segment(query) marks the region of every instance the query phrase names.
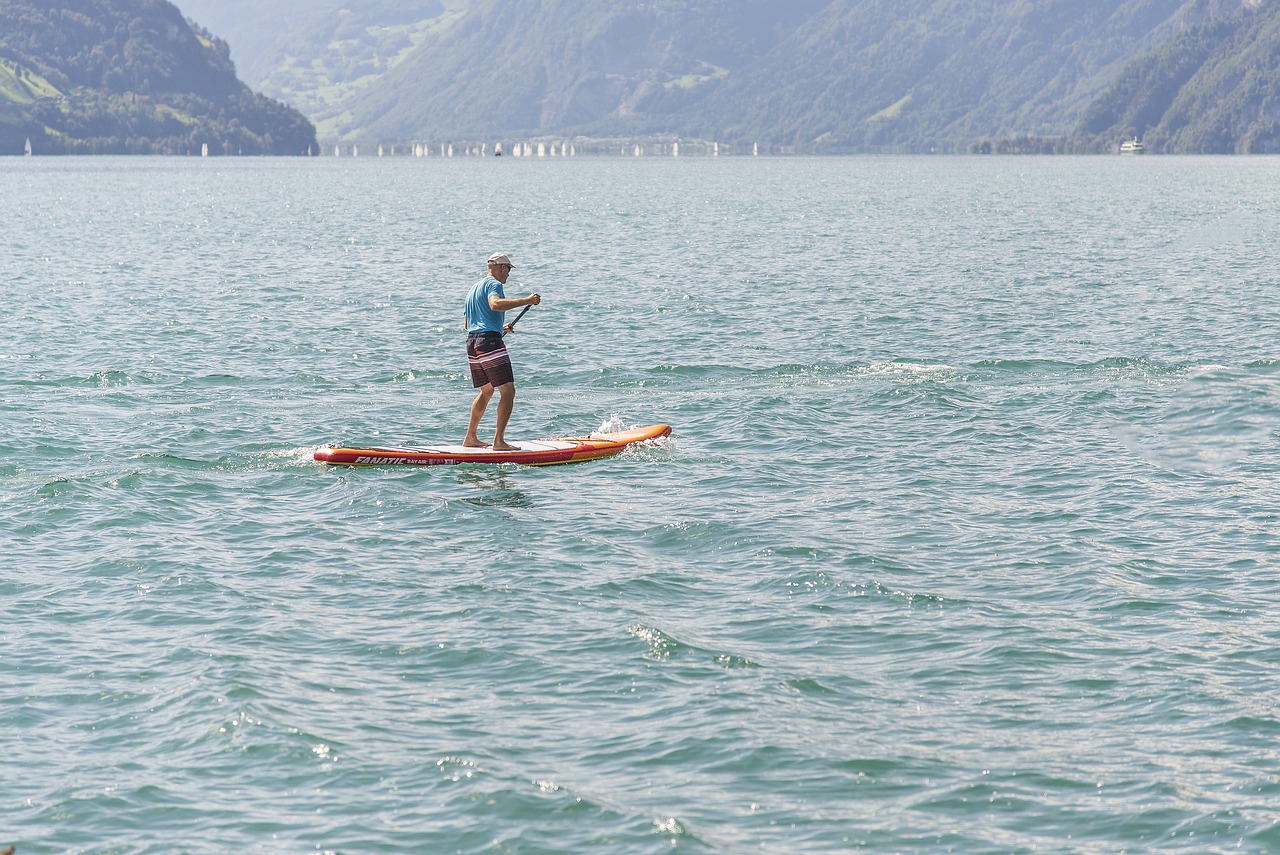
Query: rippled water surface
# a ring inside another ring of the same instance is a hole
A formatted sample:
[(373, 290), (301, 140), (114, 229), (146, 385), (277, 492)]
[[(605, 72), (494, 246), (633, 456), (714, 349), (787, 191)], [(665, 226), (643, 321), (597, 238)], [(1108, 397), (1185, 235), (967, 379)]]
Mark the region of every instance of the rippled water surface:
[[(1104, 852), (1280, 851), (1280, 537), (1277, 533), (1280, 396), (1280, 160), (1149, 158), (1063, 159), (16, 159), (0, 162), (0, 297), (0, 690), (0, 842), (29, 853)], [(512, 439), (670, 422), (671, 439), (577, 467), (324, 468), (310, 457), (325, 442), (406, 444), (460, 440), (471, 396), (460, 332), (462, 296), (498, 248), (518, 262), (508, 293), (544, 295), (511, 341), (519, 388)]]

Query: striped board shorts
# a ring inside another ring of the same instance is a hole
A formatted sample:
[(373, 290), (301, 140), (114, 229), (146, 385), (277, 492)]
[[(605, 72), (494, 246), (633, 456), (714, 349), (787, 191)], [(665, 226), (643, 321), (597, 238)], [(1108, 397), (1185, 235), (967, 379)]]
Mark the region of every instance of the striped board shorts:
[(512, 365), (501, 334), (494, 332), (468, 333), (467, 340), (467, 353), (473, 387), (479, 388), (489, 384), (496, 388), (514, 381)]

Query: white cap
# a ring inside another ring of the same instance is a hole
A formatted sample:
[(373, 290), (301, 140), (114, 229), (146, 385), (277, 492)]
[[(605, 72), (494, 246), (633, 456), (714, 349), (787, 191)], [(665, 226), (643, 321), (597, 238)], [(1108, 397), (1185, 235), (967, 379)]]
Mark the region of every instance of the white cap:
[(490, 256), (486, 262), (490, 265), (506, 265), (512, 268), (515, 267), (506, 253), (498, 252)]

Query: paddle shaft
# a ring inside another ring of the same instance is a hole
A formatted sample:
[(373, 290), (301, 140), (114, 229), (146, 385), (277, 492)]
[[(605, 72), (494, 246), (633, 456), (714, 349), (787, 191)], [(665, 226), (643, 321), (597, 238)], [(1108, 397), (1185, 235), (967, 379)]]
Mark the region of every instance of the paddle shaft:
[(509, 330), (513, 329), (516, 323), (528, 312), (532, 305), (526, 305), (520, 312), (513, 321), (510, 322), (507, 326)]

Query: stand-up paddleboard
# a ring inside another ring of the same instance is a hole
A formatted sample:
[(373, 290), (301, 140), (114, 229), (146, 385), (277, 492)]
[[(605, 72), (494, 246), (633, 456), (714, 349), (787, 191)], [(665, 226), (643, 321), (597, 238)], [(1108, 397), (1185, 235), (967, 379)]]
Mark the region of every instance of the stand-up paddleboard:
[(497, 451), (487, 448), (471, 448), (460, 445), (444, 445), (417, 447), (323, 447), (314, 453), (315, 460), (334, 465), (452, 465), (468, 463), (497, 464), (507, 463), (540, 466), (569, 463), (603, 458), (617, 454), (630, 445), (667, 436), (673, 431), (670, 425), (658, 424), (626, 431), (596, 433), (585, 436), (543, 439), (510, 443), (518, 448), (513, 451)]

